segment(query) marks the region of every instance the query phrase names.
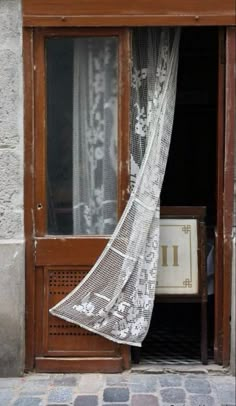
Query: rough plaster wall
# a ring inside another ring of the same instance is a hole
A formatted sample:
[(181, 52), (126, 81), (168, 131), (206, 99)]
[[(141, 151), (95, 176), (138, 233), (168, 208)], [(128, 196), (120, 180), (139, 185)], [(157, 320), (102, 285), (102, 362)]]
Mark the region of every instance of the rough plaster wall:
[[(234, 375), (236, 375), (236, 331), (235, 333), (236, 327), (236, 272), (236, 111), (235, 114), (235, 125), (234, 160), (234, 216), (233, 239), (233, 250), (232, 273), (232, 297), (231, 308), (232, 306), (231, 315), (231, 370)], [(236, 77), (236, 73), (235, 71), (235, 75)]]
[(236, 342), (235, 331), (236, 325), (235, 321), (236, 313), (235, 309), (236, 305), (236, 290), (235, 286), (236, 282), (236, 231), (234, 228), (233, 249), (233, 255), (232, 276), (232, 301), (231, 306), (232, 304), (231, 319), (231, 360), (230, 364), (231, 366), (231, 370), (234, 375), (236, 375), (236, 345), (235, 340)]
[(12, 376), (22, 374), (24, 366), (24, 262), (23, 197), (23, 114), (22, 43), (21, 0), (0, 0), (0, 376)]

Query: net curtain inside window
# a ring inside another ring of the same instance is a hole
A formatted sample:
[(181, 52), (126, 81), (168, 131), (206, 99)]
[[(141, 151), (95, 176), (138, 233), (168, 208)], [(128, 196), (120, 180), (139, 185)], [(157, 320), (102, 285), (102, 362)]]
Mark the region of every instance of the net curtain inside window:
[(116, 181), (117, 175), (117, 121), (118, 113), (117, 108), (118, 92), (117, 73), (118, 69), (117, 60), (117, 37), (93, 38), (86, 38), (74, 39), (74, 68), (73, 121), (73, 228), (74, 234), (103, 234), (111, 235), (117, 223), (117, 185)]
[[(114, 230), (109, 242), (97, 262), (79, 285), (50, 311), (54, 315), (83, 327), (116, 342), (140, 346), (148, 330), (152, 313), (158, 269), (159, 243), (159, 200), (169, 151), (175, 106), (179, 40), (180, 34), (179, 29), (160, 28), (134, 29), (132, 51), (131, 112), (131, 195), (121, 219), (115, 227), (116, 192), (113, 187), (116, 183), (116, 151), (117, 91), (116, 73), (117, 67), (117, 60), (111, 38), (93, 47), (90, 43), (81, 48), (75, 41), (74, 56), (75, 63), (74, 70), (74, 154), (73, 158), (74, 208), (74, 228), (80, 233), (91, 234), (96, 230), (101, 234)], [(77, 174), (80, 154), (86, 157), (82, 175)], [(97, 204), (91, 203), (91, 194), (98, 196)], [(78, 76), (79, 69), (83, 72)], [(107, 181), (108, 187), (103, 186)]]

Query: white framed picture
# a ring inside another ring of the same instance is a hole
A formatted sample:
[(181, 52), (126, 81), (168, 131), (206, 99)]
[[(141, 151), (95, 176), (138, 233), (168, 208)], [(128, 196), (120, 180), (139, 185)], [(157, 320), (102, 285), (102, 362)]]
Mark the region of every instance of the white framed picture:
[(160, 245), (159, 266), (159, 270), (157, 278), (156, 291), (157, 294), (171, 294), (192, 295), (198, 293), (198, 246), (197, 223), (196, 219), (162, 219), (160, 221)]

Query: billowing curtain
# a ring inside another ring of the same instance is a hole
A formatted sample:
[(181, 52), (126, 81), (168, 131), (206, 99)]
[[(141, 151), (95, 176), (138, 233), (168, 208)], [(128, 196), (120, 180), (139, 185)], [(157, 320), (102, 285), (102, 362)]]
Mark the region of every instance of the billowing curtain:
[(133, 43), (133, 52), (131, 112), (131, 156), (132, 188), (131, 195), (123, 214), (110, 240), (101, 256), (88, 274), (77, 287), (51, 310), (52, 314), (79, 325), (116, 342), (140, 346), (148, 330), (153, 307), (158, 266), (159, 248), (159, 199), (166, 166), (172, 130), (175, 104), (178, 58), (179, 30), (166, 28), (160, 29), (151, 29), (134, 30)]
[(117, 38), (106, 38), (82, 37), (74, 40), (73, 105), (73, 234), (112, 234), (117, 223), (117, 186), (116, 182), (117, 170), (116, 148), (117, 138)]

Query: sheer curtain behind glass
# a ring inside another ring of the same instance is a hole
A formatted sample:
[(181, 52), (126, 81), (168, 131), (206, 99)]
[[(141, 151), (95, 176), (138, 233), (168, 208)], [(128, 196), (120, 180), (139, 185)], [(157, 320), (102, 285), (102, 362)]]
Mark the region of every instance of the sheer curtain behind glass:
[[(52, 314), (79, 325), (116, 342), (140, 346), (147, 333), (152, 313), (158, 267), (159, 249), (159, 201), (167, 160), (172, 130), (175, 104), (178, 60), (179, 30), (167, 29), (152, 29), (138, 30), (134, 32), (133, 49), (131, 122), (132, 156), (132, 164), (136, 171), (132, 169), (134, 181), (133, 190), (124, 212), (107, 246), (94, 266), (79, 285), (65, 298), (50, 310)], [(145, 153), (142, 160), (144, 149)]]
[(117, 145), (117, 38), (103, 38), (87, 37), (74, 39), (73, 110), (73, 234), (92, 234), (96, 235), (105, 234), (112, 234), (117, 222), (117, 157), (116, 153)]

